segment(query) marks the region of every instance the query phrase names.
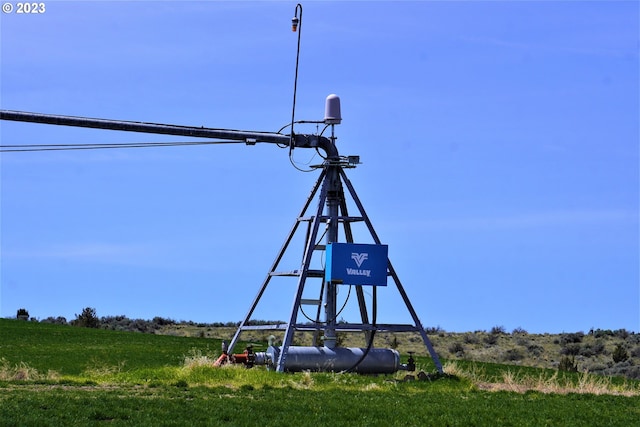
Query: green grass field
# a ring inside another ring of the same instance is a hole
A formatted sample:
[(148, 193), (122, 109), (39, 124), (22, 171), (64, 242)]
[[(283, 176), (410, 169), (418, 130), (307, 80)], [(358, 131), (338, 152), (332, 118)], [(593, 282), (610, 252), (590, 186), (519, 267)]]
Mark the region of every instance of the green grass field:
[[(209, 365), (219, 352), (219, 340), (98, 330), (11, 320), (0, 320), (0, 426), (95, 425), (167, 426), (172, 425), (287, 426), (328, 425), (351, 426), (424, 426), (515, 425), (519, 426), (570, 425), (632, 426), (640, 421), (640, 385), (637, 381), (617, 380), (580, 374), (559, 374), (555, 371), (462, 361), (446, 362), (448, 376), (432, 381), (403, 381), (404, 373), (388, 376), (361, 376), (353, 374), (310, 373), (280, 374), (259, 368), (214, 368)], [(427, 358), (418, 360), (421, 369), (433, 370)]]

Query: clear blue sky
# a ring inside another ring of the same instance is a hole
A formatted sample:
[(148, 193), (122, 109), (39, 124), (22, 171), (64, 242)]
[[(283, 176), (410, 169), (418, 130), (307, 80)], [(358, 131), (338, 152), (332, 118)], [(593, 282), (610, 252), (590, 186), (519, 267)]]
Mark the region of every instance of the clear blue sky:
[[(415, 2), (304, 2), (296, 119), (321, 120), (326, 96), (334, 92), (341, 97), (343, 123), (336, 128), (340, 154), (360, 154), (363, 164), (348, 173), (424, 325), (455, 331), (521, 327), (531, 332), (587, 331), (591, 328), (640, 330), (639, 225), (639, 5), (637, 1)], [(268, 143), (251, 147), (240, 144), (223, 146), (3, 154), (1, 158), (1, 263), (0, 316), (9, 317), (25, 306), (33, 317), (64, 316), (70, 320), (86, 306), (95, 307), (99, 316), (123, 314), (131, 318), (163, 317), (208, 322), (242, 319), (318, 176), (293, 169), (284, 150)], [(273, 132), (290, 122), (297, 35), (290, 31), (294, 2), (47, 2), (44, 15), (1, 14), (1, 108), (13, 110)], [(122, 142), (185, 140), (99, 130), (88, 130), (0, 121), (2, 144)], [(286, 319), (294, 294), (289, 282), (264, 297), (258, 319)], [(378, 322), (406, 322), (408, 317), (392, 286), (382, 290)], [(301, 148), (293, 153), (300, 166), (320, 160)]]

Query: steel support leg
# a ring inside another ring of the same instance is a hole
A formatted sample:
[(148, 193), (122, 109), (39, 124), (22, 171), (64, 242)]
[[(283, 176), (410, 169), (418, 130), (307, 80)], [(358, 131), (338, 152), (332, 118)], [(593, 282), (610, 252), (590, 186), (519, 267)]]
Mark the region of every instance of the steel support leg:
[(248, 312), (241, 322), (229, 345), (229, 353), (232, 352), (244, 327), (249, 321), (268, 285), (271, 278), (271, 273), (275, 272), (291, 241), (297, 230), (300, 223), (299, 219), (303, 217), (314, 198), (324, 179), (325, 175), (325, 171), (323, 170), (315, 184), (303, 207), (278, 254), (275, 259), (265, 279), (262, 284), (258, 293), (254, 299)]
[[(427, 335), (407, 295), (396, 274), (390, 261), (388, 259), (388, 268), (396, 286), (402, 297), (405, 304), (413, 319), (416, 329), (420, 334), (427, 349), (438, 371), (442, 374), (443, 370), (440, 360)], [(358, 197), (352, 185), (343, 170), (340, 170), (341, 176), (362, 216), (376, 244), (382, 244), (366, 213), (363, 206)]]
[(315, 248), (317, 236), (323, 209), (328, 190), (327, 185), (326, 175), (323, 173), (324, 180), (315, 217), (313, 219), (311, 232), (305, 246), (303, 265), (301, 265), (300, 274), (298, 281), (297, 289), (286, 330), (276, 368), (276, 372), (284, 372), (288, 349), (291, 344), (297, 321), (298, 312), (300, 308), (300, 304), (308, 271)]

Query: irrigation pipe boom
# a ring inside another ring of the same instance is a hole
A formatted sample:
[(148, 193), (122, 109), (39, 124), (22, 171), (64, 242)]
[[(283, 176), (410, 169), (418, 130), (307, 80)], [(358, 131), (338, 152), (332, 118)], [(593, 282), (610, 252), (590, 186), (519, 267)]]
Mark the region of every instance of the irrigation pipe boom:
[(301, 148), (320, 148), (330, 157), (337, 157), (338, 153), (334, 146), (328, 138), (322, 136), (305, 134), (287, 135), (277, 133), (233, 130), (188, 126), (117, 120), (46, 114), (18, 111), (0, 110), (0, 119), (2, 120), (77, 127), (155, 134), (200, 138), (222, 139), (240, 142), (250, 145), (257, 143), (269, 143), (287, 145), (293, 140), (294, 146)]

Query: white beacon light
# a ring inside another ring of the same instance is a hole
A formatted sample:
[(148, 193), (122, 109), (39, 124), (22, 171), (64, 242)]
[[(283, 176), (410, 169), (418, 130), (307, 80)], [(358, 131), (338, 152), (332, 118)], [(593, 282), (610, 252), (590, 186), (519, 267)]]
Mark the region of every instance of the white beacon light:
[(340, 99), (336, 94), (332, 94), (327, 96), (325, 106), (325, 111), (324, 124), (340, 124), (342, 119), (341, 114)]

